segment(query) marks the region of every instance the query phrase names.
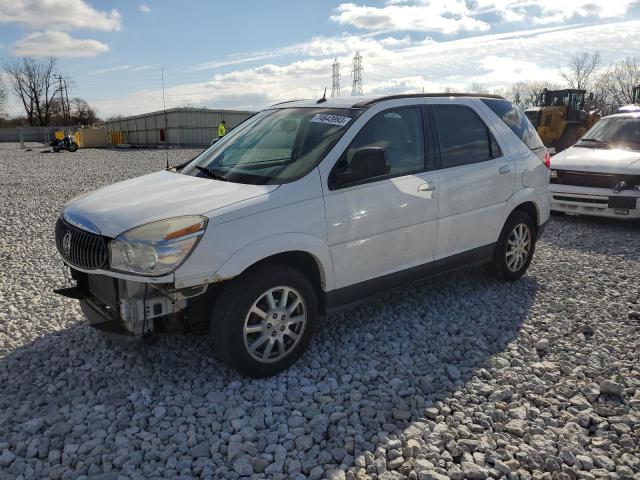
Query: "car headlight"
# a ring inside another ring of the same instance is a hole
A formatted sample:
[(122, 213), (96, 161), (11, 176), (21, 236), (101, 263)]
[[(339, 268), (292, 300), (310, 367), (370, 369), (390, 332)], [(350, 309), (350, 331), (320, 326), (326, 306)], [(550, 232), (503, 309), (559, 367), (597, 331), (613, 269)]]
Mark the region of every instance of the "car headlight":
[(550, 178), (554, 179), (557, 178), (557, 170), (551, 170), (550, 173)]
[(184, 261), (195, 247), (206, 228), (208, 218), (201, 216), (184, 216), (159, 221), (136, 227), (121, 234), (109, 243), (110, 255), (110, 266), (112, 270), (151, 276), (159, 276), (172, 272)]

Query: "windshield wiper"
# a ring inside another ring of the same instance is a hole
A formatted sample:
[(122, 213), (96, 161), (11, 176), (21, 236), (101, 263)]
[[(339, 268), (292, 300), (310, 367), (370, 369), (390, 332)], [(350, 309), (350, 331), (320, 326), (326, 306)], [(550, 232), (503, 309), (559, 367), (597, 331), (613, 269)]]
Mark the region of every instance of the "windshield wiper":
[(200, 166), (195, 164), (195, 168), (202, 172), (206, 174), (210, 177), (217, 180), (226, 181), (228, 182), (230, 180), (225, 176), (223, 175), (213, 171), (205, 167)]
[(597, 143), (603, 145), (604, 145), (610, 148), (611, 146), (612, 145), (608, 142), (604, 140), (592, 138), (582, 138), (579, 140), (584, 141), (585, 141)]

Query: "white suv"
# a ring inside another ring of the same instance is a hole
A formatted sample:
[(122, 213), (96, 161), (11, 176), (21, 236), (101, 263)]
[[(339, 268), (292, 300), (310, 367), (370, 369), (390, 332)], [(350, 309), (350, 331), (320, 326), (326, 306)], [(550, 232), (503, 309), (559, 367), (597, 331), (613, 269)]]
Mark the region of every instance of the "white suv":
[(436, 94), (291, 102), (275, 105), (253, 116), (194, 159), (181, 166), (121, 182), (78, 197), (65, 207), (56, 226), (56, 245), (78, 285), (66, 294), (79, 298), (87, 318), (97, 327), (112, 334), (144, 337), (160, 331), (181, 331), (205, 325), (220, 358), (241, 372), (254, 378), (271, 375), (291, 365), (304, 352), (323, 313), (389, 288), (461, 265), (485, 264), (488, 272), (511, 281), (522, 277), (531, 262), (535, 244), (550, 214), (549, 155), (525, 115), (502, 97)]

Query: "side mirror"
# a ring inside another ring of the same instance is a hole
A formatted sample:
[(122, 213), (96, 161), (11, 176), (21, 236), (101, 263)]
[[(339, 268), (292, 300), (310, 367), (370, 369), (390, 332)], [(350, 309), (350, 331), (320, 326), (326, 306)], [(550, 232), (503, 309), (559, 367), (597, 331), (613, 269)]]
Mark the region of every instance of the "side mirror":
[(344, 170), (337, 173), (334, 179), (336, 186), (342, 186), (363, 180), (388, 174), (390, 169), (386, 162), (384, 150), (378, 147), (368, 147), (359, 150), (354, 154), (349, 166)]

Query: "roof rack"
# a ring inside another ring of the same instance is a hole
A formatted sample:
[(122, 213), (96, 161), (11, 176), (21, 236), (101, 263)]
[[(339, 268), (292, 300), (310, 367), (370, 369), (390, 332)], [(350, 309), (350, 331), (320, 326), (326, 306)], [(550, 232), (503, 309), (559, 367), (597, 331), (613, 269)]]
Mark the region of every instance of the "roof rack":
[(308, 99), (296, 99), (294, 100), (290, 100), (276, 103), (271, 105), (271, 107), (284, 104), (297, 102), (306, 100)]
[(354, 104), (353, 107), (367, 107), (379, 102), (389, 100), (409, 98), (429, 98), (436, 97), (434, 98), (450, 97), (485, 98), (490, 98), (504, 100), (504, 97), (499, 95), (487, 94), (461, 93), (421, 93), (419, 94), (400, 94), (385, 96), (367, 100)]

